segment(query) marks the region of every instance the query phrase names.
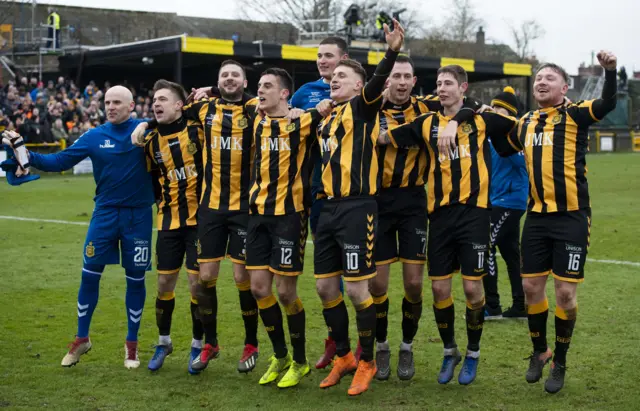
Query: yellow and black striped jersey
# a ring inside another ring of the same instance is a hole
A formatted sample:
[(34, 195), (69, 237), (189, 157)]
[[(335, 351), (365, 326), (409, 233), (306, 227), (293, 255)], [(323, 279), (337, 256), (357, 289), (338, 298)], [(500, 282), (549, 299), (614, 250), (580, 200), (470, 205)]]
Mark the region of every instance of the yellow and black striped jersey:
[[(397, 147), (390, 145), (378, 146), (379, 174), (381, 188), (393, 188), (423, 186), (426, 181), (426, 166), (427, 160), (425, 150), (418, 145), (409, 148)], [(398, 105), (388, 102), (383, 106), (379, 117), (380, 129), (386, 129), (410, 122), (420, 115), (441, 109), (441, 105), (437, 96), (430, 95), (426, 96), (412, 96), (405, 104)]]
[(491, 153), (487, 136), (499, 133), (505, 135), (513, 129), (516, 123), (514, 118), (490, 112), (475, 115), (471, 120), (460, 123), (457, 129), (456, 142), (456, 149), (447, 153), (439, 153), (437, 145), (438, 136), (451, 119), (440, 112), (421, 115), (411, 123), (389, 129), (388, 133), (393, 145), (403, 147), (419, 144), (427, 145), (427, 202), (428, 212), (431, 213), (441, 207), (460, 203), (483, 208), (490, 208), (489, 194), (491, 170)]
[(264, 215), (282, 215), (302, 211), (310, 206), (309, 189), (311, 173), (313, 165), (310, 159), (314, 151), (318, 150), (316, 133), (321, 117), (317, 111), (313, 110), (290, 122), (287, 118), (257, 117), (254, 123), (255, 156), (252, 168), (251, 188), (249, 198), (250, 213)]
[(214, 210), (229, 211), (248, 210), (248, 201), (252, 155), (253, 133), (251, 119), (254, 115), (257, 99), (245, 100), (236, 103), (226, 101), (221, 98), (212, 98), (186, 105), (183, 112), (190, 119), (199, 121), (204, 129), (205, 142), (203, 153), (203, 186), (200, 204)]
[(372, 78), (362, 89), (360, 94), (335, 106), (329, 116), (324, 119), (319, 127), (318, 140), (320, 146), (322, 169), (321, 178), (322, 186), (317, 195), (318, 198), (337, 199), (352, 196), (365, 196), (376, 195), (378, 191), (378, 162), (377, 151), (375, 147), (380, 130), (378, 118), (378, 112), (382, 105), (382, 94), (386, 80), (392, 69), (398, 54), (399, 53), (388, 48), (383, 58), (379, 63)]
[(182, 117), (171, 124), (159, 124), (157, 128), (148, 134), (145, 144), (145, 151), (150, 168), (156, 171), (154, 174), (160, 187), (160, 196), (158, 206), (157, 226), (158, 230), (172, 230), (187, 226), (193, 226), (197, 225), (196, 216), (202, 187), (203, 167), (202, 157), (204, 138), (203, 130), (199, 123)]
[(322, 190), (317, 194), (319, 198), (326, 197), (330, 199), (364, 195), (376, 195), (378, 191), (378, 159), (375, 147), (379, 132), (378, 111), (381, 105), (381, 94), (374, 101), (367, 101), (363, 89), (362, 93), (348, 101), (335, 106), (330, 115), (323, 120), (318, 135), (322, 159)]
[[(587, 179), (586, 155), (588, 151), (588, 127), (602, 118), (595, 115), (593, 107), (595, 100), (577, 102), (577, 104), (566, 104), (532, 111), (526, 114), (520, 119), (516, 131), (509, 136), (508, 140), (515, 151), (524, 151), (525, 160), (529, 177), (529, 202), (528, 209), (533, 212), (546, 213), (561, 211), (572, 211), (590, 207), (590, 202)], [(603, 116), (607, 113), (597, 113)]]

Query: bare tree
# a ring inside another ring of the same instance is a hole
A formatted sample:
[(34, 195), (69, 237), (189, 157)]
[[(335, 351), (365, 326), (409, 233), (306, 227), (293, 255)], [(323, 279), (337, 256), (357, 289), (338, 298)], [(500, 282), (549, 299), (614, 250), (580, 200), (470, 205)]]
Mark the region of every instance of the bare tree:
[(532, 43), (536, 40), (544, 36), (545, 32), (543, 28), (536, 20), (532, 19), (530, 20), (523, 21), (519, 27), (509, 24), (513, 37), (514, 45), (521, 61), (531, 58), (533, 54)]
[(250, 21), (257, 20), (281, 23), (289, 23), (299, 29), (311, 30), (307, 22), (309, 20), (317, 20), (321, 19), (334, 20), (337, 18), (337, 1), (333, 0), (241, 0), (241, 17)]
[(477, 16), (477, 12), (473, 3), (472, 0), (453, 0), (451, 7), (451, 14), (448, 22), (440, 29), (444, 29), (448, 33), (448, 37), (452, 40), (461, 42), (472, 41), (480, 26), (484, 24), (483, 20)]
[[(364, 35), (371, 35), (375, 30), (375, 21), (379, 12), (384, 11), (390, 15), (399, 10), (395, 0), (381, 0), (377, 1), (371, 0), (241, 0), (241, 13), (240, 17), (252, 21), (258, 20), (281, 23), (288, 23), (299, 29), (311, 32), (312, 26), (308, 20), (327, 20), (327, 23), (314, 23), (313, 27), (314, 31), (338, 31), (344, 28), (344, 14), (351, 4), (355, 4), (361, 8), (362, 14), (362, 25), (358, 27), (358, 32)], [(416, 10), (406, 10), (400, 14), (400, 18), (408, 38), (419, 36), (423, 33), (424, 22), (418, 20)]]

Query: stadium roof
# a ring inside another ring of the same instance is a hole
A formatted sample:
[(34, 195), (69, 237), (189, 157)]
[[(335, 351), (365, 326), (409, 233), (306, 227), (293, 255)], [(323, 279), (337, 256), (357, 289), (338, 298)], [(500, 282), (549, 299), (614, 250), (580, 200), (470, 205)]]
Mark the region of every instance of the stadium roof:
[[(295, 79), (296, 75), (307, 74), (317, 77), (316, 61), (316, 48), (303, 46), (239, 42), (228, 40), (191, 37), (184, 35), (103, 47), (84, 48), (78, 53), (69, 54), (60, 57), (60, 69), (81, 78), (84, 70), (89, 70), (92, 76), (98, 72), (108, 70), (112, 75), (118, 71), (124, 71), (137, 82), (137, 74), (142, 78), (155, 76), (173, 79), (188, 86), (207, 84), (202, 82), (204, 76), (211, 82), (221, 61), (232, 58), (247, 66), (249, 78), (252, 71), (275, 65), (288, 69)], [(437, 69), (443, 65), (458, 64), (465, 68), (471, 82), (512, 77), (530, 77), (533, 69), (527, 64), (485, 62), (466, 59), (412, 55), (416, 73), (420, 81), (433, 85)], [(384, 50), (374, 51), (356, 49), (350, 51), (350, 56), (361, 62), (370, 72), (384, 55)]]

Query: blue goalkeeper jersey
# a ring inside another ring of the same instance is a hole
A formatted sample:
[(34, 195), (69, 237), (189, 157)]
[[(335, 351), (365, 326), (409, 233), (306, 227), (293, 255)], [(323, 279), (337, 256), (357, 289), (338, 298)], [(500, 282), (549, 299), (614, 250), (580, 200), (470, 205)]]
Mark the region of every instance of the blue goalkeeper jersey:
[(89, 156), (93, 164), (93, 173), (96, 184), (96, 194), (94, 198), (97, 207), (148, 207), (154, 203), (153, 185), (151, 175), (147, 171), (146, 159), (143, 148), (136, 147), (131, 142), (131, 135), (134, 129), (142, 120), (130, 119), (120, 124), (107, 123), (86, 132), (68, 148), (58, 153), (45, 155), (29, 152), (31, 165), (43, 171), (58, 172), (69, 169)]

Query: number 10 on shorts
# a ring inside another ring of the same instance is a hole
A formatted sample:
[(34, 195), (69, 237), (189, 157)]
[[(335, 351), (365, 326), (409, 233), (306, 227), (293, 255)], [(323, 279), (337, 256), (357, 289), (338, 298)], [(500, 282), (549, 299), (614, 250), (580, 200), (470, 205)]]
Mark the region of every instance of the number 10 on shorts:
[(358, 269), (358, 253), (354, 252), (347, 252), (346, 255), (346, 259), (347, 271), (357, 271)]

